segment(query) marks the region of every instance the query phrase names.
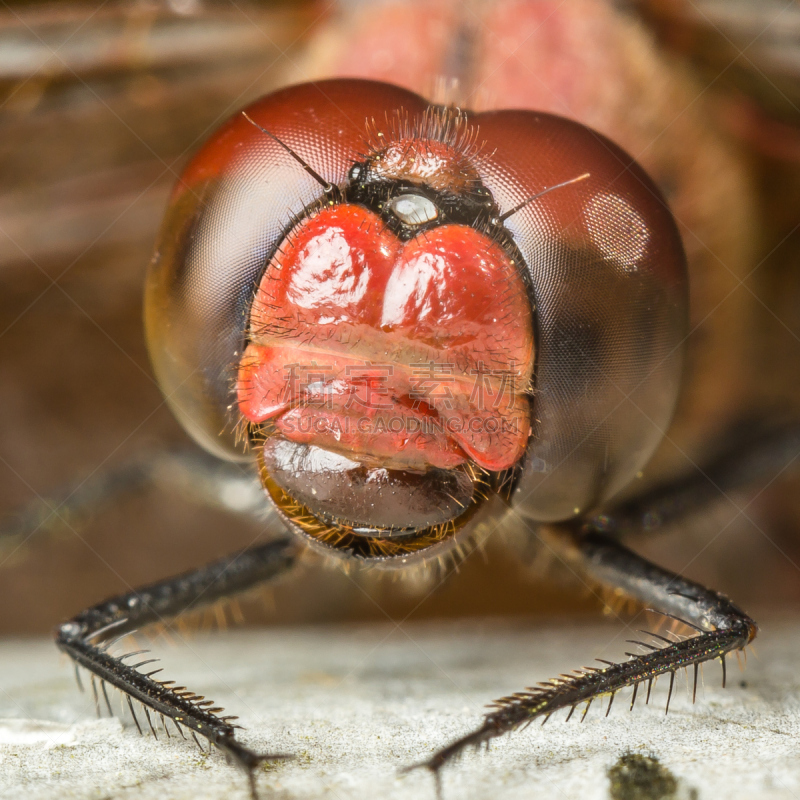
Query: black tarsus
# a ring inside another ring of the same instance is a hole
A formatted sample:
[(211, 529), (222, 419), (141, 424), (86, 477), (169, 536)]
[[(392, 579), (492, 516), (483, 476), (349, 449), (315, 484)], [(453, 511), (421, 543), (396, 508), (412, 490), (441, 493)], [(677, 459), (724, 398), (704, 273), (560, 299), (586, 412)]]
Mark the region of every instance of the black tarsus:
[(577, 704), (609, 694), (609, 711), (616, 692), (627, 686), (634, 686), (634, 698), (639, 683), (648, 680), (647, 701), (649, 702), (653, 680), (664, 673), (671, 676), (666, 708), (667, 712), (673, 691), (676, 669), (723, 657), (728, 652), (741, 650), (755, 637), (757, 628), (753, 620), (723, 596), (650, 563), (623, 546), (615, 538), (573, 526), (558, 526), (565, 555), (573, 565), (580, 568), (592, 581), (621, 590), (643, 604), (649, 604), (666, 616), (680, 620), (697, 631), (695, 635), (631, 657), (628, 662), (610, 663), (603, 669), (587, 668), (572, 677), (547, 683), (497, 700), (480, 727), (435, 753), (431, 758), (408, 769), (423, 767), (437, 775), (443, 766), (460, 755), (467, 748), (476, 748), (494, 738), (515, 730), (537, 717), (548, 716), (559, 709), (574, 708)]
[(221, 750), (248, 774), (252, 797), (256, 798), (254, 769), (265, 761), (290, 758), (282, 754), (256, 754), (235, 739), (235, 726), (228, 721), (236, 717), (219, 718), (214, 703), (169, 681), (160, 682), (151, 677), (162, 669), (143, 674), (137, 669), (158, 659), (146, 659), (134, 665), (125, 664), (124, 660), (145, 651), (135, 651), (115, 657), (108, 652), (110, 644), (104, 637), (112, 632), (116, 640), (144, 625), (169, 620), (185, 612), (197, 609), (279, 577), (289, 570), (296, 560), (300, 545), (294, 537), (287, 535), (268, 543), (252, 547), (234, 556), (221, 559), (209, 565), (110, 599), (86, 610), (59, 626), (56, 632), (56, 644), (79, 666), (89, 670), (98, 717), (100, 710), (96, 681), (99, 680), (110, 714), (111, 708), (105, 684), (109, 683), (125, 695), (139, 733), (143, 731), (134, 712), (132, 699), (142, 704), (153, 737), (158, 738), (150, 712), (158, 713), (168, 735), (164, 718), (169, 716), (178, 728), (187, 727), (202, 750), (195, 734), (199, 733)]

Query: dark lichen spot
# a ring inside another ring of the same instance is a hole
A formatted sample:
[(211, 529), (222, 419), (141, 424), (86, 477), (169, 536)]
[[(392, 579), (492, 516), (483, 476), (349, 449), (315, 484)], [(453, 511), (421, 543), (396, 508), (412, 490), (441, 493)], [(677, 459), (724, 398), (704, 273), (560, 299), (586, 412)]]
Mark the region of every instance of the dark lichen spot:
[(645, 755), (627, 752), (607, 771), (610, 782), (610, 797), (614, 800), (673, 800), (677, 796), (678, 782), (668, 769), (662, 766), (654, 755)]

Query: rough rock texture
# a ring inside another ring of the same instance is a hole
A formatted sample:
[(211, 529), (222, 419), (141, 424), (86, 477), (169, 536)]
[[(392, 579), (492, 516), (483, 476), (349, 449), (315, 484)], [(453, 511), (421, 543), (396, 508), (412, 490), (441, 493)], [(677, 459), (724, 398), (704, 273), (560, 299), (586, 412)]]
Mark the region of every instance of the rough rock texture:
[[(165, 674), (216, 700), (247, 726), (241, 737), (256, 748), (295, 753), (296, 760), (266, 769), (258, 778), (263, 798), (326, 798), (344, 800), (383, 798), (434, 798), (433, 781), (424, 771), (401, 775), (398, 768), (413, 763), (477, 723), (487, 700), (600, 658), (619, 656), (643, 619), (627, 628), (621, 623), (588, 627), (540, 627), (521, 622), (467, 621), (448, 625), (310, 628), (237, 632), (192, 638), (171, 649), (158, 640), (154, 646), (164, 657)], [(628, 690), (619, 696), (607, 720), (604, 703), (593, 707), (583, 725), (560, 715), (543, 728), (536, 724), (492, 745), (490, 753), (471, 753), (444, 773), (444, 798), (584, 798), (657, 797), (692, 798), (796, 798), (800, 793), (800, 679), (796, 670), (800, 648), (800, 626), (775, 622), (763, 626), (756, 660), (752, 653), (743, 675), (731, 661), (728, 690), (721, 689), (719, 665), (707, 666), (695, 709), (682, 676), (668, 716), (664, 717), (665, 681), (655, 688), (650, 706), (627, 712)], [(70, 667), (47, 640), (3, 641), (0, 653), (0, 797), (39, 800), (67, 798), (246, 799), (245, 779), (217, 754), (201, 755), (191, 741), (140, 739), (130, 719), (95, 719), (91, 692), (77, 692)], [(668, 795), (624, 794), (631, 758), (616, 768), (614, 795), (607, 772), (628, 751), (656, 758), (676, 778), (677, 791)]]

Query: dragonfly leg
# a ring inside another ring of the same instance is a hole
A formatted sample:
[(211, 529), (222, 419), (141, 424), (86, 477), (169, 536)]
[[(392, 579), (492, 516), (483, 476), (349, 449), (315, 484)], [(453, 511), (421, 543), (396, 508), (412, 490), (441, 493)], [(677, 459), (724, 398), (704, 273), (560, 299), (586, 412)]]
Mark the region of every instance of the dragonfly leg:
[(800, 471), (800, 422), (791, 422), (767, 428), (763, 422), (737, 425), (725, 438), (725, 443), (711, 460), (687, 474), (657, 486), (606, 512), (590, 517), (587, 521), (588, 527), (604, 532), (627, 536), (651, 533), (681, 523), (691, 515), (703, 511), (723, 496), (749, 486), (763, 486), (782, 476), (791, 476)]
[(261, 762), (288, 758), (280, 754), (257, 754), (237, 740), (232, 717), (217, 716), (223, 709), (214, 707), (214, 703), (171, 681), (162, 681), (154, 677), (161, 669), (141, 671), (141, 667), (154, 661), (147, 658), (128, 660), (139, 652), (116, 656), (109, 653), (110, 645), (124, 635), (152, 623), (164, 621), (247, 590), (261, 583), (279, 578), (291, 568), (298, 555), (298, 545), (294, 537), (284, 537), (256, 546), (197, 569), (112, 598), (83, 611), (56, 629), (56, 643), (76, 664), (90, 672), (92, 686), (97, 697), (96, 681), (100, 683), (103, 696), (107, 698), (107, 683), (123, 692), (140, 730), (141, 726), (133, 711), (133, 699), (142, 704), (147, 722), (156, 736), (150, 712), (160, 717), (165, 730), (168, 717), (181, 734), (185, 728), (194, 738), (198, 733), (221, 750), (248, 775), (252, 797), (256, 798), (255, 769)]
[(756, 623), (724, 596), (657, 566), (637, 555), (610, 536), (574, 526), (562, 525), (549, 528), (561, 540), (564, 556), (594, 582), (622, 593), (663, 614), (678, 619), (694, 631), (694, 635), (674, 643), (661, 637), (661, 646), (646, 645), (648, 652), (641, 654), (628, 654), (629, 660), (600, 668), (588, 667), (495, 701), (491, 710), (476, 729), (434, 753), (430, 758), (411, 768), (424, 767), (432, 771), (439, 782), (439, 770), (469, 747), (476, 748), (492, 739), (513, 731), (538, 718), (546, 718), (560, 709), (573, 709), (603, 696), (613, 697), (620, 689), (646, 684), (649, 691), (654, 679), (663, 674), (670, 674), (670, 695), (676, 670), (690, 665), (695, 667), (695, 676), (699, 664), (716, 659), (724, 660), (727, 653), (741, 649), (756, 637)]

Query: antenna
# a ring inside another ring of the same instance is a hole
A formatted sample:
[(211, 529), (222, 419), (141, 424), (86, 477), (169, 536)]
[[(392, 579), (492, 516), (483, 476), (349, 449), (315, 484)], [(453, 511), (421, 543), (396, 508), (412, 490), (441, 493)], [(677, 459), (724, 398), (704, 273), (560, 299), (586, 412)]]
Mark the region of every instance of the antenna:
[(243, 111), (241, 113), (248, 122), (275, 141), (289, 153), (293, 159), (299, 163), (302, 167), (317, 183), (321, 185), (326, 193), (330, 193), (334, 191), (334, 185), (324, 179), (302, 158), (279, 138), (268, 130), (257, 123)]
[(577, 177), (561, 183), (549, 187), (529, 197), (511, 209), (493, 220), (493, 224), (499, 224), (515, 214), (531, 202), (556, 189), (571, 185), (584, 180), (590, 177), (591, 173), (585, 173)]

